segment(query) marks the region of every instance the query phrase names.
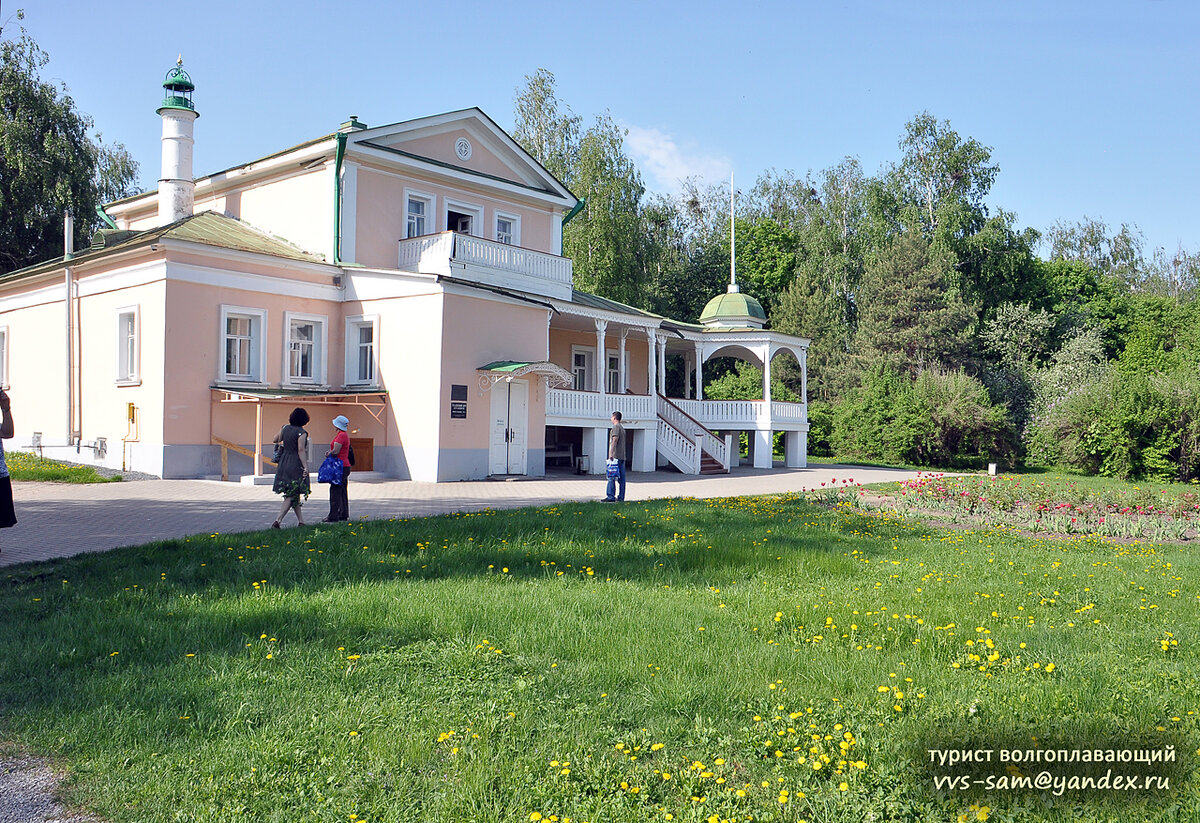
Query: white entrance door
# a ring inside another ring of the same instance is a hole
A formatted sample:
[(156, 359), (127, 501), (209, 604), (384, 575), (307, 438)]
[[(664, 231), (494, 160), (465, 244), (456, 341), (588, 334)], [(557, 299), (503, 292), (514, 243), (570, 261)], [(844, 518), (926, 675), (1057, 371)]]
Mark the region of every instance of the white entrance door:
[(502, 382), (495, 384), (491, 394), (491, 430), (489, 456), (489, 474), (527, 474), (528, 385), (525, 381)]

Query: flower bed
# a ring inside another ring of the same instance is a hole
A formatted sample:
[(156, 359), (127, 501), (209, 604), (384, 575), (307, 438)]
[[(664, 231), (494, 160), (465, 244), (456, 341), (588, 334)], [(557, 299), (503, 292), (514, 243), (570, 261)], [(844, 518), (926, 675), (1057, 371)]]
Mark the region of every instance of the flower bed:
[(910, 481), (897, 483), (895, 489), (869, 490), (860, 487), (848, 488), (849, 480), (832, 492), (843, 499), (849, 492), (857, 507), (868, 509), (893, 509), (900, 513), (929, 516), (942, 521), (1005, 526), (1035, 533), (1066, 534), (1094, 534), (1113, 538), (1161, 541), (1185, 541), (1200, 538), (1200, 490), (1127, 484), (1105, 487), (1067, 478), (1042, 479), (1028, 476), (949, 476), (942, 473), (928, 473)]

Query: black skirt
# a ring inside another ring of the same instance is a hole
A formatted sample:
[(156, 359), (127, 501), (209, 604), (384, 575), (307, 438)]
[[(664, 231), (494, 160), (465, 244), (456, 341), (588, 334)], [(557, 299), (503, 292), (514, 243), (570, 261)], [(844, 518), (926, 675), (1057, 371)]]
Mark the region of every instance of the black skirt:
[(11, 482), (8, 476), (0, 478), (0, 528), (6, 528), (14, 526), (17, 522), (14, 509)]

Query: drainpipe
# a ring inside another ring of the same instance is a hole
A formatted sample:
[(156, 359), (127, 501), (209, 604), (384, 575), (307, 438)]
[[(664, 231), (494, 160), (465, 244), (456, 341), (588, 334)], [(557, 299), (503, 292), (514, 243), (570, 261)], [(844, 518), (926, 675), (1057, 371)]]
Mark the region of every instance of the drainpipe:
[(119, 229), (119, 227), (105, 211), (103, 205), (97, 204), (96, 207), (96, 213), (105, 224), (110, 228), (115, 229)]
[[(67, 445), (73, 444), (74, 424), (74, 403), (73, 356), (74, 346), (72, 297), (73, 287), (73, 274), (70, 265), (64, 265), (64, 304), (66, 319), (65, 329), (66, 377)], [(73, 221), (69, 211), (64, 215), (64, 264), (73, 258)]]
[(342, 205), (342, 187), (341, 174), (347, 143), (347, 133), (340, 132), (335, 135), (336, 139), (335, 164), (335, 190), (334, 241), (334, 258), (333, 262), (336, 266), (341, 264), (341, 227)]
[(586, 198), (582, 198), (577, 203), (568, 214), (563, 217), (562, 222), (562, 226), (565, 227), (586, 205)]

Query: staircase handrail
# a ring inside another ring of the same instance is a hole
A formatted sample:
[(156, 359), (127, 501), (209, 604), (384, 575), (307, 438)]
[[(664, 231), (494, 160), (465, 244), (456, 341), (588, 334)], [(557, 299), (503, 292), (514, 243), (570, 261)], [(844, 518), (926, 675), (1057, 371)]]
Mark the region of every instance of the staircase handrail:
[(730, 464), (729, 451), (725, 443), (715, 436), (708, 428), (666, 397), (660, 392), (658, 396), (658, 412), (660, 417), (669, 422), (677, 430), (684, 434), (683, 429), (676, 421), (672, 421), (668, 415), (663, 413), (664, 408), (670, 410), (693, 424), (696, 428), (695, 434), (701, 435), (702, 439), (701, 448), (719, 462), (724, 468), (728, 469)]

